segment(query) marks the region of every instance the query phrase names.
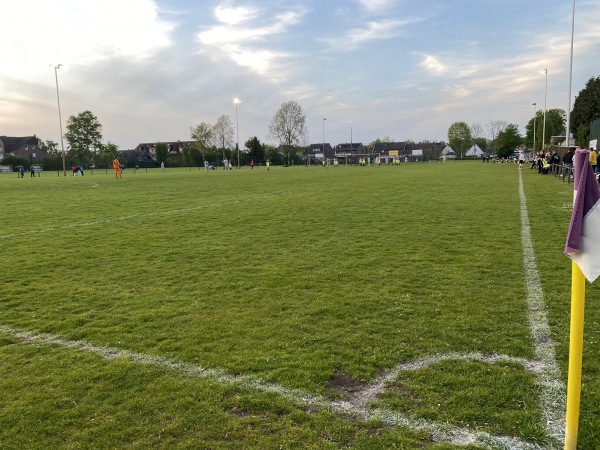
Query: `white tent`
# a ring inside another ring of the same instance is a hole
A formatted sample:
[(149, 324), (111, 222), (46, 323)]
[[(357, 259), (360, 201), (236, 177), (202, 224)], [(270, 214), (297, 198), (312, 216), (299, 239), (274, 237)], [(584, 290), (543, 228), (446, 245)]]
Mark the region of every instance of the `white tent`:
[(442, 157), (445, 156), (448, 158), (456, 158), (456, 154), (452, 148), (448, 145), (446, 145), (442, 151), (441, 154)]
[(485, 153), (477, 146), (479, 145), (475, 144), (467, 151), (465, 156), (470, 157), (479, 157), (483, 155)]

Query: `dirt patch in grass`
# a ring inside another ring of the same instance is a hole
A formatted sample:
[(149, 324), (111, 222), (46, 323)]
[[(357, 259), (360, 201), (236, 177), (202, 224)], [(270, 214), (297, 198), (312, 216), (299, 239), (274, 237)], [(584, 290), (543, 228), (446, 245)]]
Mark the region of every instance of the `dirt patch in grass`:
[(328, 382), (328, 388), (333, 391), (339, 394), (343, 397), (350, 397), (359, 392), (363, 391), (369, 384), (364, 381), (353, 378), (342, 372), (336, 372), (335, 376)]

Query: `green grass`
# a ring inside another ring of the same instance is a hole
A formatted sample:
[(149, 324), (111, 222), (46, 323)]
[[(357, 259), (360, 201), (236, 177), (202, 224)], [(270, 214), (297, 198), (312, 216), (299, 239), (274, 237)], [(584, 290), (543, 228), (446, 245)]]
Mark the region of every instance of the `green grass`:
[[(517, 169), (515, 165), (454, 164), (418, 164), (395, 167), (281, 168), (209, 172), (188, 169), (126, 173), (120, 181), (102, 171), (80, 177), (64, 177), (48, 172), (35, 179), (0, 176), (2, 204), (0, 325), (165, 358), (245, 376), (336, 400), (348, 397), (340, 382), (363, 387), (402, 362), (450, 352), (497, 353), (525, 359), (535, 359), (528, 324), (522, 252)], [(434, 443), (428, 433), (310, 407), (270, 392), (260, 392), (120, 359), (108, 359), (55, 345), (26, 344), (8, 333), (0, 334), (0, 445), (10, 448), (460, 448), (447, 443)], [(542, 422), (535, 376), (518, 365), (453, 360), (415, 371), (402, 372), (373, 403), (402, 414), (546, 445), (550, 442)], [(569, 262), (561, 255), (570, 212), (562, 207), (573, 195), (566, 183), (523, 170), (523, 176), (537, 258), (551, 326), (565, 380), (568, 355)], [(600, 329), (597, 288), (590, 286), (588, 292), (580, 448), (594, 448), (600, 423), (597, 342)]]

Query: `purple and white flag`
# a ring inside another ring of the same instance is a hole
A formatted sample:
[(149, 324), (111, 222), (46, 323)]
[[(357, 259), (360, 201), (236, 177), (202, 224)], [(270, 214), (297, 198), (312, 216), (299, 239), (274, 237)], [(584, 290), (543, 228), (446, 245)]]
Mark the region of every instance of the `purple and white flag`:
[(574, 179), (575, 197), (572, 215), (564, 253), (574, 260), (589, 282), (593, 282), (600, 274), (600, 190), (591, 166), (589, 162), (589, 151), (578, 149), (574, 159)]

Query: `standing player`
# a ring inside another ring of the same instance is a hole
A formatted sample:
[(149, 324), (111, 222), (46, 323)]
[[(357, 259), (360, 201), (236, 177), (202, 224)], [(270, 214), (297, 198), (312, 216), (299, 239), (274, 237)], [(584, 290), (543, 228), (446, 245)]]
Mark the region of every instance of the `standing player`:
[(120, 165), (118, 158), (115, 158), (113, 161), (113, 167), (115, 171), (115, 177), (118, 178), (122, 178), (121, 166)]

